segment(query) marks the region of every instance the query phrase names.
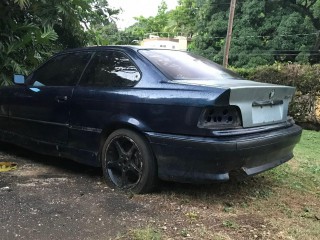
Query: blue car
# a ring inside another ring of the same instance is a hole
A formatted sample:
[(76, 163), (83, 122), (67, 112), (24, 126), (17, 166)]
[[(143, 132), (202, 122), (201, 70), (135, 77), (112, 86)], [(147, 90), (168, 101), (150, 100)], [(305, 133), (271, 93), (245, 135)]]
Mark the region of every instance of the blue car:
[(295, 92), (295, 88), (245, 80), (234, 73), (206, 59), (188, 52), (160, 49), (147, 49), (135, 46), (102, 46), (68, 50), (55, 55), (28, 76), (14, 75), (14, 85), (0, 88), (0, 140), (16, 144), (40, 153), (67, 158), (96, 167), (102, 167), (104, 176), (110, 187), (140, 193), (150, 192), (155, 188), (158, 179), (171, 181), (207, 183), (215, 181), (227, 181), (233, 173), (248, 176), (257, 174), (286, 162), (293, 157), (293, 149), (300, 139), (301, 130), (287, 114), (289, 103)]

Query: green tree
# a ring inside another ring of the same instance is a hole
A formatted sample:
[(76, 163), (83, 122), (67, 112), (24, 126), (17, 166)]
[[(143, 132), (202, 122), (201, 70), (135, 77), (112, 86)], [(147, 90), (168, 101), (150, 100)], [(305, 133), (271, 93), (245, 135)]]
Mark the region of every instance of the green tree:
[[(253, 67), (259, 65), (269, 64), (275, 61), (301, 61), (299, 62), (319, 61), (319, 59), (313, 58), (319, 51), (320, 42), (319, 38), (320, 24), (320, 0), (286, 0), (282, 1), (272, 0), (244, 0), (237, 2), (235, 18), (234, 19), (233, 36), (231, 46), (229, 64), (239, 67), (242, 66)], [(195, 0), (198, 8), (196, 27), (196, 36), (194, 39), (195, 51), (216, 61), (222, 63), (228, 20), (229, 9), (230, 5), (228, 0), (223, 2), (216, 0)]]
[(126, 34), (131, 35), (133, 39), (140, 40), (144, 39), (146, 37), (150, 34), (156, 34), (160, 36), (168, 37), (170, 34), (170, 30), (168, 29), (169, 23), (169, 15), (167, 9), (167, 4), (163, 0), (159, 6), (158, 5), (158, 10), (156, 16), (152, 16), (147, 18), (142, 16), (139, 16), (135, 18), (137, 22), (125, 30)]
[(169, 26), (171, 30), (174, 34), (188, 37), (192, 37), (195, 34), (196, 30), (195, 28), (197, 20), (198, 9), (199, 9), (197, 5), (195, 0), (179, 0), (178, 5), (175, 9), (169, 12)]
[(119, 11), (109, 8), (106, 0), (5, 0), (0, 2), (0, 85), (6, 85), (10, 84), (13, 73), (27, 74), (32, 69), (54, 52), (62, 49), (83, 46), (87, 44), (92, 36), (91, 29), (97, 26), (107, 26), (111, 24), (111, 18)]

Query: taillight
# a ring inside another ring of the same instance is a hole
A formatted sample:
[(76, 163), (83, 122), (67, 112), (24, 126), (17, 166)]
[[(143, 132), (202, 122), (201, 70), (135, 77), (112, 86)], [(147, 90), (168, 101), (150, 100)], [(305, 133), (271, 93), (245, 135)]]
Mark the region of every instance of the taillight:
[(236, 106), (227, 106), (223, 107), (219, 106), (217, 107), (213, 107), (205, 109), (201, 115), (198, 123), (198, 127), (202, 128), (206, 128), (215, 129), (213, 128), (222, 129), (227, 129), (238, 128), (242, 126), (241, 114), (239, 108)]

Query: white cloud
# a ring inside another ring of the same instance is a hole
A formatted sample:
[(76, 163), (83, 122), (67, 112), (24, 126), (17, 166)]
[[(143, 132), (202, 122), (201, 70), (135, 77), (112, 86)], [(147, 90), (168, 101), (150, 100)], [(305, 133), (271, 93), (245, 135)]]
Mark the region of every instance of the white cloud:
[[(108, 0), (109, 6), (109, 7), (118, 8), (122, 8), (122, 13), (117, 16), (119, 20), (116, 21), (117, 23), (118, 28), (123, 29), (135, 23), (135, 21), (132, 17), (142, 16), (146, 17), (155, 16), (157, 12), (158, 8), (162, 0), (112, 0)], [(178, 0), (165, 0), (168, 6), (168, 10), (174, 9), (177, 5)]]

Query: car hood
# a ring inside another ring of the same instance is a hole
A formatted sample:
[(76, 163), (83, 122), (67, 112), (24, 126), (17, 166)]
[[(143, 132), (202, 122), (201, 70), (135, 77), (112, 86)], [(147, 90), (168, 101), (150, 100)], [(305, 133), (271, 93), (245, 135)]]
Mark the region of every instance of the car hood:
[(173, 83), (208, 87), (230, 90), (229, 104), (232, 105), (238, 106), (241, 112), (243, 124), (243, 127), (251, 127), (274, 124), (277, 123), (287, 121), (287, 116), (289, 103), (294, 95), (295, 89), (294, 87), (285, 86), (266, 83), (262, 83), (248, 80), (235, 80), (227, 79), (225, 80), (177, 80)]

